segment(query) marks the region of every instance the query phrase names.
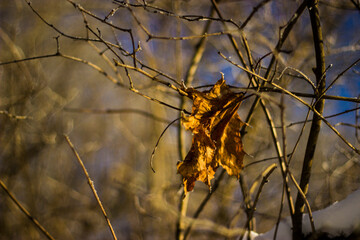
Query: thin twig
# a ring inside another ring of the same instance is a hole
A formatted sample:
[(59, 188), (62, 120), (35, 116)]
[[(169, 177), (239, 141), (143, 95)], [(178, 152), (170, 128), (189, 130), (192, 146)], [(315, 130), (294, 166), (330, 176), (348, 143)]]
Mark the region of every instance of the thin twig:
[(334, 125), (337, 126), (345, 126), (352, 127), (356, 129), (360, 129), (360, 126), (355, 124), (345, 123), (341, 122)]
[[(270, 88), (272, 87), (261, 87), (259, 88), (238, 88), (236, 89), (242, 90), (242, 89), (250, 91), (250, 90), (254, 91), (263, 92), (268, 92), (281, 93), (283, 92), (288, 95), (294, 95), (299, 97), (310, 98), (315, 98), (316, 96), (315, 94), (292, 91), (288, 91), (288, 89), (285, 93), (281, 87), (280, 89), (276, 87)], [(356, 103), (360, 103), (360, 98), (352, 97), (348, 97), (329, 95), (325, 95), (321, 98), (329, 100), (342, 101), (352, 102)], [(275, 86), (274, 83), (271, 83), (271, 84)], [(286, 93), (288, 92), (292, 94), (290, 94)], [(261, 75), (256, 74), (259, 76)], [(240, 66), (238, 65), (237, 65), (235, 66)]]
[(276, 240), (277, 238), (277, 234), (279, 225), (281, 220), (282, 212), (284, 206), (285, 192), (285, 185), (283, 184), (281, 199), (280, 203), (280, 207), (278, 215), (276, 225), (275, 223), (275, 228), (274, 233), (273, 240)]
[(10, 198), (16, 205), (27, 217), (48, 239), (52, 240), (56, 239), (55, 238), (51, 236), (51, 235), (39, 222), (36, 218), (32, 216), (29, 212), (16, 198), (8, 189), (4, 182), (1, 179), (0, 181), (0, 185), (1, 187), (6, 193)]
[[(311, 110), (309, 109), (308, 108), (307, 114), (305, 118), (304, 123), (301, 129), (297, 139), (290, 156), (287, 165), (288, 163), (288, 167), (289, 166), (292, 159), (296, 150), (299, 145), (301, 139), (305, 130), (306, 122), (307, 122), (310, 115)], [(314, 101), (313, 99), (312, 101)]]
[[(109, 79), (114, 83), (120, 86), (124, 87), (121, 83), (98, 66), (88, 61), (78, 58), (71, 56), (60, 54), (60, 56), (79, 62), (83, 63), (87, 65), (88, 65), (102, 74)], [(183, 109), (180, 109), (171, 105), (154, 98), (151, 97), (139, 92), (138, 90), (134, 88), (130, 88), (130, 90), (137, 94), (150, 100), (176, 110), (181, 111), (187, 114), (191, 113)], [(148, 77), (152, 79), (157, 79), (156, 76), (153, 76), (139, 68), (135, 68), (129, 65), (124, 66), (124, 65), (115, 59), (114, 60), (117, 65), (118, 65), (133, 69), (140, 72)], [(171, 84), (170, 84), (171, 83), (161, 82), (168, 86), (170, 85), (172, 87), (171, 88), (175, 89), (180, 92), (186, 94), (185, 92)]]
[(283, 69), (283, 70), (277, 78), (279, 81), (282, 78), (286, 71), (287, 69), (292, 70), (300, 74), (301, 76), (301, 78), (299, 79), (304, 79), (306, 82), (310, 84), (314, 92), (316, 93), (317, 91), (315, 84), (303, 73), (299, 70), (295, 68), (288, 66)]
[[(351, 112), (355, 111), (360, 109), (360, 107), (358, 107), (351, 109), (347, 110), (334, 114), (326, 116), (323, 117), (326, 119), (331, 118), (345, 114)], [(311, 119), (308, 120), (295, 122), (291, 123), (286, 126), (287, 128), (292, 126), (295, 125), (304, 123), (309, 122), (310, 122), (313, 120)]]
[(279, 53), (281, 52), (281, 49), (285, 41), (295, 25), (297, 21), (300, 17), (306, 8), (307, 4), (307, 0), (304, 0), (300, 5), (298, 8), (287, 23), (285, 27), (282, 32), (280, 30), (280, 36), (277, 44), (274, 50), (273, 51), (273, 55), (268, 66), (268, 69), (264, 77), (267, 80), (270, 75), (271, 70), (273, 66), (274, 65)]
[(240, 27), (237, 23), (230, 19), (224, 19), (212, 17), (210, 14), (210, 17), (197, 15), (181, 15), (177, 14), (165, 9), (154, 6), (151, 5), (145, 2), (144, 4), (133, 4), (126, 1), (115, 0), (114, 2), (118, 4), (121, 4), (121, 7), (130, 8), (128, 7), (141, 8), (145, 10), (150, 13), (163, 15), (173, 17), (180, 19), (183, 19), (191, 22), (194, 21), (210, 21), (208, 22), (215, 21), (219, 21), (223, 22), (224, 21), (232, 24), (238, 28), (240, 28)]
[[(227, 33), (228, 38), (232, 45), (234, 50), (236, 53), (239, 59), (243, 65), (246, 69), (249, 69), (248, 65), (247, 65), (241, 52), (239, 49), (238, 45), (235, 39), (232, 35), (230, 31), (229, 33)], [(224, 19), (216, 1), (214, 0), (210, 0), (219, 17), (222, 19)], [(224, 21), (223, 23), (223, 27), (224, 25), (225, 30), (227, 30), (227, 27)], [(251, 75), (248, 75), (249, 79), (251, 79)]]
[[(245, 229), (250, 232), (251, 231), (253, 230), (254, 226), (254, 220), (250, 214), (251, 208), (251, 200), (250, 193), (246, 184), (244, 174), (240, 173), (239, 183), (242, 194), (242, 198), (243, 202), (240, 207), (240, 210), (244, 205), (245, 209), (244, 211), (247, 217), (247, 220), (245, 226), (244, 224), (244, 229)], [(246, 232), (242, 233), (245, 234), (245, 233)], [(242, 238), (243, 237), (239, 238), (242, 239)]]
[[(316, 96), (315, 94), (309, 93), (299, 92), (286, 90), (292, 94), (287, 94), (287, 92), (284, 92), (282, 88), (280, 90), (276, 87), (240, 87), (230, 86), (231, 88), (235, 88), (239, 90), (257, 92), (267, 92), (280, 93), (284, 93), (288, 95), (294, 95), (299, 97), (310, 98), (315, 98)], [(329, 95), (325, 95), (321, 98), (329, 100), (342, 101), (344, 101), (358, 103), (360, 103), (360, 98), (354, 97), (348, 97)], [(205, 86), (196, 87), (194, 88), (210, 87), (213, 85), (203, 85)], [(228, 62), (230, 62), (236, 66), (240, 68), (237, 64), (231, 61)], [(258, 73), (257, 75), (261, 77)]]
[(47, 21), (33, 8), (32, 3), (31, 1), (25, 0), (24, 0), (28, 5), (33, 12), (39, 17), (42, 22), (43, 22), (51, 28), (53, 29), (61, 35), (70, 39), (84, 41), (93, 41), (98, 42), (100, 41), (96, 39), (92, 39), (80, 37), (74, 36), (67, 34), (56, 27), (52, 24)]
[[(219, 51), (219, 55), (221, 55), (224, 59), (238, 67), (245, 71), (246, 71), (254, 75), (260, 79), (266, 82), (267, 82), (285, 93), (289, 95), (301, 103), (306, 106), (328, 126), (334, 133), (340, 137), (340, 139), (354, 151), (359, 154), (360, 154), (360, 150), (356, 148), (339, 133), (322, 115), (318, 111), (314, 106), (312, 106), (293, 93), (286, 89), (285, 89), (279, 85), (272, 82), (267, 81), (266, 79), (259, 75), (246, 69), (230, 60), (221, 53)], [(356, 99), (355, 102), (359, 102), (359, 99)]]
[[(145, 95), (141, 93), (133, 87), (132, 82), (130, 76), (128, 72), (128, 68), (135, 70), (147, 76), (153, 80), (157, 81), (173, 89), (177, 90), (180, 94), (187, 95), (185, 92), (170, 83), (166, 82), (159, 79), (155, 76), (152, 76), (141, 69), (137, 68), (134, 62), (134, 67), (126, 65), (125, 64), (117, 53), (111, 49), (114, 45), (102, 39), (100, 35), (96, 33), (87, 25), (87, 29), (91, 31), (99, 40), (99, 41), (103, 43), (117, 56), (121, 63), (117, 60), (114, 61), (116, 65), (124, 67), (130, 82), (130, 90), (148, 99), (159, 103), (172, 108), (179, 110), (179, 109), (172, 106), (163, 102)], [(55, 56), (60, 55), (63, 57), (70, 59), (87, 64), (101, 73), (112, 81), (118, 85), (123, 86), (120, 82), (115, 79), (106, 72), (100, 68), (100, 67), (85, 60), (74, 57), (61, 54), (58, 51)], [(112, 24), (107, 22), (88, 11), (83, 8), (79, 5), (70, 0), (67, 0), (73, 4), (75, 8), (79, 9), (82, 12), (98, 20), (107, 24), (112, 27), (122, 31), (128, 32), (132, 38), (131, 30), (118, 27)], [(65, 34), (51, 24), (46, 21), (33, 7), (32, 9), (31, 3), (25, 0), (36, 15), (38, 15), (41, 20), (46, 24), (58, 32), (62, 35), (73, 39), (90, 41), (90, 39), (78, 38), (74, 38), (71, 36)], [(176, 84), (181, 85), (180, 82)], [(187, 113), (184, 109), (183, 112)], [(133, 47), (135, 52), (134, 44)]]
[[(116, 66), (118, 66), (133, 70), (142, 74), (149, 78), (162, 84), (178, 92), (182, 95), (187, 96), (188, 94), (180, 88), (177, 87), (170, 83), (157, 78), (157, 75), (154, 76), (147, 72), (139, 68), (138, 68), (128, 65), (121, 63), (116, 59), (113, 59), (114, 63), (115, 61)], [(180, 84), (179, 84), (180, 86), (182, 85)]]
[(85, 175), (91, 190), (97, 202), (99, 207), (100, 207), (101, 211), (105, 218), (107, 224), (114, 240), (117, 240), (117, 238), (112, 226), (110, 220), (107, 215), (105, 210), (98, 195), (94, 186), (94, 184), (89, 175), (84, 164), (83, 163), (79, 155), (74, 146), (67, 135), (64, 134), (65, 139), (76, 157)]
[(99, 109), (81, 108), (65, 108), (62, 110), (69, 112), (79, 113), (96, 114), (117, 114), (130, 113), (134, 113), (142, 115), (146, 117), (148, 117), (160, 122), (167, 123), (171, 122), (170, 121), (166, 119), (159, 117), (155, 116), (151, 113), (144, 111), (145, 110), (127, 108), (121, 109)]
[(26, 58), (15, 60), (13, 60), (5, 62), (0, 62), (0, 66), (3, 65), (5, 65), (17, 63), (21, 62), (34, 60), (39, 59), (45, 58), (56, 57), (60, 55), (57, 53), (53, 54), (51, 54), (38, 56)]
[[(248, 210), (248, 214), (246, 222), (244, 226), (244, 229), (247, 229), (249, 233), (248, 236), (250, 236), (250, 231), (252, 230), (248, 227), (250, 222), (253, 217), (256, 210), (256, 206), (260, 198), (260, 195), (262, 190), (264, 186), (268, 181), (268, 179), (273, 171), (276, 169), (276, 163), (273, 163), (262, 172), (260, 176), (261, 178), (261, 182), (255, 196), (254, 201), (250, 206)], [(251, 188), (252, 189), (256, 187), (258, 185), (256, 181)], [(239, 237), (239, 240), (242, 240), (244, 236), (245, 232)], [(252, 191), (253, 190), (250, 190), (250, 194)]]
[[(278, 159), (277, 155), (276, 157), (272, 157), (266, 158), (259, 160), (257, 160), (245, 165), (244, 168), (244, 169), (256, 164), (269, 161)], [(287, 157), (290, 157), (291, 155), (292, 154), (287, 154)]]
[(320, 96), (319, 98), (322, 98), (329, 89), (335, 84), (338, 79), (350, 69), (356, 65), (360, 60), (360, 58), (359, 58), (355, 61), (348, 67), (336, 76), (336, 77), (329, 85)]
[(290, 178), (294, 184), (302, 198), (308, 211), (308, 213), (310, 224), (312, 231), (313, 234), (316, 234), (315, 224), (314, 221), (310, 205), (305, 194), (300, 187), (292, 173), (288, 170), (288, 175), (289, 173)]
[(168, 124), (162, 132), (159, 137), (155, 145), (155, 147), (154, 147), (149, 161), (150, 165), (151, 168), (154, 173), (155, 173), (155, 171), (153, 165), (153, 160), (155, 153), (155, 152), (162, 137), (166, 131), (172, 124), (181, 119), (181, 117), (180, 117), (178, 118), (177, 118)]
[[(124, 84), (124, 82), (120, 74), (120, 73), (113, 62), (106, 56), (105, 52), (100, 50), (93, 42), (88, 42), (89, 45), (98, 52), (98, 53), (103, 59), (107, 64), (113, 71), (116, 75), (118, 79), (118, 81), (122, 84)], [(118, 44), (120, 44), (119, 42)]]
[[(87, 29), (97, 37), (112, 53), (119, 59), (122, 64), (125, 64), (124, 60), (122, 59), (118, 53), (111, 48), (111, 46), (102, 38), (99, 28), (98, 31), (100, 33), (97, 33), (93, 30), (87, 24)], [(131, 77), (127, 68), (123, 68), (125, 69), (125, 72), (129, 80), (130, 89), (131, 88), (133, 88), (133, 83)], [(134, 63), (134, 67), (136, 68), (136, 66)], [(134, 61), (136, 64), (135, 58)]]
[(184, 109), (179, 109), (181, 108), (176, 107), (164, 102), (154, 98), (146, 95), (140, 92), (136, 89), (130, 89), (130, 90), (139, 95), (147, 99), (155, 102), (165, 106), (173, 109), (179, 111), (183, 112), (187, 114), (191, 114), (191, 113)]
[[(286, 172), (287, 169), (285, 164), (283, 161), (283, 152), (281, 148), (280, 142), (277, 134), (274, 122), (271, 115), (269, 111), (264, 104), (261, 104), (261, 106), (263, 109), (267, 121), (269, 126), (270, 126), (271, 134), (272, 139), (275, 146), (276, 154), (277, 152), (281, 172), (282, 174), (283, 179), (283, 183), (284, 183), (287, 196), (288, 205), (291, 216), (293, 216), (294, 210), (293, 200), (291, 196), (289, 184), (288, 186), (288, 178)], [(260, 104), (261, 103), (264, 101), (260, 100)]]
[(32, 117), (27, 116), (23, 116), (17, 115), (12, 114), (5, 110), (0, 110), (0, 114), (2, 114), (12, 119), (19, 120), (23, 120), (31, 118)]
[[(248, 226), (255, 212), (257, 204), (260, 198), (260, 195), (264, 186), (268, 181), (268, 179), (273, 171), (277, 168), (276, 164), (274, 163), (268, 167), (261, 173), (262, 179), (257, 192), (255, 196), (254, 201), (249, 210), (249, 213), (248, 218), (244, 226), (244, 228), (245, 230)], [(242, 240), (245, 233), (245, 232), (238, 238), (241, 240)], [(248, 229), (249, 234), (247, 235), (250, 236), (250, 229)]]
[(258, 5), (254, 6), (252, 11), (243, 23), (241, 24), (240, 29), (246, 28), (245, 27), (248, 23), (258, 10), (262, 7), (271, 0), (264, 0), (260, 2), (259, 1)]
[(66, 59), (67, 59), (78, 62), (82, 63), (89, 66), (97, 71), (101, 74), (105, 76), (107, 78), (112, 82), (117, 85), (121, 87), (125, 87), (125, 85), (124, 85), (115, 78), (110, 75), (104, 70), (97, 65), (89, 61), (79, 58), (72, 56), (67, 55), (60, 53), (60, 56)]
[[(141, 66), (141, 68), (146, 68), (157, 73), (158, 74), (165, 77), (174, 82), (178, 85), (180, 85), (180, 83), (178, 82), (172, 77), (164, 73), (159, 70), (152, 68), (148, 66), (139, 60), (134, 53), (131, 53), (120, 47), (121, 45), (117, 38), (115, 36), (115, 41), (118, 43), (115, 46), (119, 46), (118, 48), (121, 50), (123, 55), (126, 56), (132, 56), (134, 61), (134, 67), (136, 68), (138, 62)], [(113, 63), (112, 63), (110, 59), (105, 56), (104, 52), (102, 52), (90, 41), (88, 41), (89, 43), (104, 59), (117, 75), (119, 79), (121, 79), (120, 75), (119, 75), (117, 70)], [(108, 42), (101, 38), (99, 38), (107, 47), (107, 48), (111, 50), (109, 46), (114, 47), (114, 45), (115, 44), (110, 44), (110, 42)], [(137, 49), (135, 49), (135, 52), (137, 52), (141, 49), (140, 45), (140, 41)], [(120, 57), (115, 52), (115, 55), (119, 58), (123, 65), (124, 64), (125, 64)], [(124, 68), (128, 77), (129, 79), (129, 74), (127, 70), (127, 68)], [(89, 31), (90, 26), (86, 25), (87, 30)], [(115, 29), (113, 26), (111, 29)], [(83, 11), (81, 13), (85, 14)], [(131, 33), (131, 37), (133, 38), (132, 35)], [(99, 17), (93, 16), (97, 18)], [(84, 18), (85, 20), (85, 15)]]
[(127, 8), (127, 9), (132, 15), (134, 19), (139, 26), (145, 33), (148, 37), (147, 41), (150, 41), (151, 39), (168, 40), (190, 40), (200, 38), (206, 38), (212, 36), (219, 36), (232, 33), (232, 32), (236, 32), (239, 30), (233, 30), (216, 32), (212, 33), (205, 33), (201, 35), (184, 36), (180, 37), (159, 36), (154, 35), (145, 27), (134, 13), (132, 9), (131, 8)]
[[(92, 13), (93, 12), (88, 11), (81, 6), (80, 4), (76, 3), (75, 3), (71, 0), (66, 0), (69, 2), (76, 8), (83, 13), (84, 13), (99, 21), (108, 25), (115, 29), (128, 33), (130, 37), (132, 46), (132, 52), (131, 54), (133, 59), (133, 63), (136, 68), (136, 59), (135, 61), (136, 56), (137, 55), (135, 55), (137, 51), (136, 51), (134, 39), (131, 29), (123, 28), (119, 27), (115, 25), (110, 22), (108, 22), (106, 17), (103, 19)], [(118, 47), (121, 49), (121, 48), (119, 45)]]
[[(283, 152), (284, 150), (283, 157), (283, 161), (286, 167), (287, 171), (287, 172), (290, 176), (291, 179), (298, 190), (302, 195), (303, 199), (305, 202), (309, 213), (309, 217), (312, 230), (313, 233), (315, 233), (315, 227), (309, 202), (308, 201), (305, 194), (303, 194), (302, 190), (299, 186), (294, 177), (291, 173), (289, 167), (289, 160), (288, 162), (285, 152), (286, 154), (286, 146), (287, 148), (286, 140), (286, 136), (285, 117), (285, 113), (284, 98), (284, 94), (282, 94), (281, 97), (281, 103), (280, 107), (281, 113), (281, 121), (283, 141)], [(293, 154), (295, 150), (297, 146), (298, 145), (295, 145), (293, 152)], [(300, 139), (301, 135), (300, 135), (298, 139)]]
[[(114, 83), (120, 86), (124, 87), (124, 85), (118, 81), (113, 77), (103, 70), (103, 69), (96, 65), (86, 60), (66, 55), (59, 53), (59, 56), (72, 60), (83, 63), (91, 67), (99, 72), (109, 79)], [(139, 72), (152, 79), (155, 79), (164, 84), (186, 95), (187, 95), (185, 92), (171, 84), (161, 80), (157, 79), (156, 76), (153, 76), (139, 68), (135, 68), (129, 65), (125, 65), (114, 59), (116, 65), (123, 66), (123, 67), (133, 69)], [(166, 103), (141, 93), (136, 89), (134, 88), (130, 88), (130, 90), (138, 94), (139, 95), (156, 102), (171, 108), (179, 111), (183, 111), (185, 113), (190, 114), (189, 112), (170, 105)]]

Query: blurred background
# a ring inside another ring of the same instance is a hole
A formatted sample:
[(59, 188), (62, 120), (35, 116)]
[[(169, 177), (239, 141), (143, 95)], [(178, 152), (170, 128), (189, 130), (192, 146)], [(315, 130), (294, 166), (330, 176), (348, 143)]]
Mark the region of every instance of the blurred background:
[[(245, 57), (246, 53), (241, 37), (246, 36), (254, 62), (262, 60), (257, 72), (263, 76), (271, 59), (268, 55), (276, 46), (280, 34), (302, 1), (276, 1), (222, 0), (217, 3), (224, 19), (230, 20), (224, 24), (212, 9), (211, 1), (186, 0), (182, 1), (158, 0), (147, 1), (146, 8), (143, 1), (130, 1), (126, 4), (120, 1), (77, 0), (82, 8), (122, 29), (116, 29), (86, 13), (87, 24), (94, 33), (87, 30), (82, 13), (68, 1), (51, 1), (33, 0), (30, 8), (26, 1), (0, 1), (0, 63), (44, 55), (34, 60), (0, 65), (0, 179), (28, 211), (57, 239), (111, 239), (111, 234), (81, 168), (63, 135), (69, 136), (85, 165), (119, 239), (175, 239), (182, 191), (181, 176), (177, 174), (176, 165), (188, 150), (191, 143), (191, 133), (181, 131), (183, 138), (179, 138), (178, 122), (172, 125), (161, 138), (153, 160), (155, 174), (151, 169), (149, 161), (158, 138), (168, 124), (180, 116), (180, 112), (130, 91), (127, 73), (124, 68), (115, 66), (113, 59), (120, 61), (114, 52), (128, 65), (133, 66), (132, 52), (136, 48), (137, 67), (164, 81), (173, 84), (188, 79), (189, 69), (201, 45), (203, 50), (192, 80), (187, 82), (188, 86), (198, 87), (213, 85), (224, 72), (227, 83), (237, 92), (244, 91), (250, 82), (247, 74), (221, 57), (219, 51), (236, 63), (240, 62), (226, 34), (202, 37), (204, 33), (231, 32)], [(342, 199), (360, 186), (359, 156), (353, 151), (326, 125), (322, 124), (313, 167), (308, 196), (312, 210), (320, 209)], [(358, 27), (360, 23), (359, 4), (354, 1), (340, 1), (332, 0), (319, 3), (325, 50), (327, 71), (326, 76), (327, 86), (360, 57), (360, 39)], [(233, 236), (224, 234), (223, 229), (243, 228), (246, 220), (243, 193), (236, 178), (225, 175), (202, 212), (190, 234), (189, 239), (222, 239)], [(277, 78), (285, 67), (296, 68), (314, 82), (315, 54), (308, 11), (305, 9), (283, 46), (273, 73), (276, 82), (290, 91), (313, 94), (311, 86), (301, 78), (299, 72), (290, 70), (281, 78)], [(243, 139), (244, 147), (249, 156), (245, 156), (245, 165), (264, 159), (269, 159), (244, 168), (243, 174), (245, 185), (249, 188), (267, 167), (278, 162), (269, 127), (262, 109), (258, 107)], [(0, 239), (46, 239), (34, 225), (16, 206), (2, 188), (0, 194)], [(256, 209), (254, 231), (265, 232), (273, 227), (279, 214), (283, 185), (280, 168), (276, 168), (263, 189)], [(359, 148), (359, 104), (351, 100), (326, 99), (324, 117), (352, 110), (327, 119), (355, 147)], [(191, 111), (191, 101), (180, 96), (176, 91), (133, 70), (128, 69), (134, 86), (140, 93), (170, 105)], [(308, 110), (305, 106), (288, 96), (284, 96), (286, 136), (286, 147), (290, 154), (300, 135)], [(343, 74), (326, 94), (355, 99), (360, 95), (360, 65), (355, 65)], [(262, 95), (272, 116), (282, 145), (280, 110), (279, 106), (281, 94), (263, 91)], [(298, 181), (301, 171), (310, 123), (308, 123), (291, 160), (290, 169)], [(189, 194), (186, 215), (191, 218), (209, 192), (205, 184), (197, 181), (194, 192)], [(250, 97), (243, 102), (238, 112), (244, 121), (255, 98)], [(114, 44), (112, 53), (98, 37)], [(236, 27), (242, 25), (253, 11), (254, 13), (241, 31)], [(283, 217), (290, 215), (286, 203), (282, 212)], [(290, 185), (294, 198), (297, 192), (294, 186)], [(54, 56), (58, 49), (63, 56)], [(313, 98), (304, 98), (309, 104)], [(47, 25), (36, 13), (52, 26)]]

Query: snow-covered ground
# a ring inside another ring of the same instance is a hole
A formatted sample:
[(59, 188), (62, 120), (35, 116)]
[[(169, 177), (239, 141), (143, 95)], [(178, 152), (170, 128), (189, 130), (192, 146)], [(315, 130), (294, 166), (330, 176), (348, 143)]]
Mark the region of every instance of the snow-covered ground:
[[(316, 231), (318, 232), (327, 233), (329, 237), (343, 236), (346, 237), (355, 232), (359, 232), (360, 228), (360, 188), (339, 202), (336, 202), (330, 206), (324, 209), (313, 212), (313, 217)], [(291, 222), (290, 216), (280, 222), (277, 234), (277, 239), (284, 240), (292, 239)], [(259, 234), (251, 231), (251, 240), (272, 240), (274, 236), (275, 227), (266, 233)], [(303, 214), (303, 233), (306, 235), (311, 233), (311, 227), (308, 214)]]

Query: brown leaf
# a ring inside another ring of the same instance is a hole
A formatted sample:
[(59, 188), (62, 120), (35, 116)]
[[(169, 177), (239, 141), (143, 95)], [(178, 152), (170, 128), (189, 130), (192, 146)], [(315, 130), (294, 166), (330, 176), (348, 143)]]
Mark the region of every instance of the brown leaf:
[(243, 124), (237, 112), (244, 94), (237, 94), (231, 91), (222, 78), (213, 87), (210, 91), (201, 92), (191, 88), (186, 90), (193, 101), (192, 113), (189, 117), (183, 116), (182, 123), (186, 130), (190, 130), (193, 134), (192, 145), (184, 161), (178, 163), (177, 167), (178, 171), (183, 177), (185, 194), (193, 189), (197, 180), (201, 181), (210, 187), (210, 181), (213, 177), (219, 165), (223, 167), (229, 175), (233, 175), (238, 178), (243, 165), (244, 153), (240, 133), (240, 128)]

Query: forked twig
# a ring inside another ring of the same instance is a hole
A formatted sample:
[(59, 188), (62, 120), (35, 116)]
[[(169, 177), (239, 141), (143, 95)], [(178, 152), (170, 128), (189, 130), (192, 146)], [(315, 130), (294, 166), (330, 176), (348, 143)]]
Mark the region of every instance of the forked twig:
[(327, 91), (336, 83), (336, 81), (350, 69), (356, 65), (360, 60), (360, 58), (359, 58), (355, 61), (348, 67), (336, 76), (336, 77), (322, 93), (320, 97), (320, 98), (324, 96)]
[(100, 41), (96, 39), (92, 39), (80, 37), (70, 35), (62, 31), (56, 27), (52, 24), (47, 21), (33, 8), (32, 3), (32, 2), (28, 0), (24, 0), (28, 5), (30, 8), (40, 19), (42, 21), (51, 28), (57, 32), (61, 35), (70, 39), (84, 41), (93, 41), (98, 42)]
[[(256, 206), (260, 197), (261, 192), (264, 186), (268, 181), (268, 179), (272, 173), (276, 168), (277, 167), (275, 163), (274, 163), (268, 167), (261, 173), (262, 179), (262, 180), (259, 186), (257, 193), (256, 193), (254, 201), (249, 210), (249, 214), (246, 222), (244, 226), (244, 229), (246, 229), (249, 223), (253, 217), (254, 213), (256, 209)], [(245, 231), (240, 237), (239, 239), (242, 240), (245, 233)], [(250, 229), (248, 229), (249, 231), (250, 233)]]
[[(314, 107), (307, 103), (295, 94), (284, 88), (279, 85), (269, 81), (263, 77), (255, 73), (250, 71), (243, 67), (235, 63), (229, 59), (220, 52), (219, 51), (219, 55), (229, 62), (245, 71), (250, 73), (257, 77), (265, 82), (267, 82), (280, 90), (295, 99), (301, 103), (306, 106), (328, 126), (335, 134), (339, 136), (341, 140), (353, 150), (357, 153), (360, 154), (360, 150), (356, 148), (348, 141), (326, 120), (322, 114), (317, 111)], [(358, 99), (354, 99), (356, 103), (357, 101), (358, 103)]]
[(79, 155), (74, 146), (67, 135), (64, 134), (65, 139), (76, 157), (86, 177), (91, 190), (105, 218), (107, 224), (114, 240), (117, 240), (117, 238), (110, 221), (103, 206), (99, 197), (94, 186), (94, 184), (89, 175), (84, 164), (83, 163)]
[[(129, 69), (133, 70), (142, 74), (147, 77), (164, 85), (178, 92), (182, 95), (188, 96), (186, 95), (188, 94), (181, 89), (170, 83), (162, 80), (157, 77), (157, 75), (154, 75), (154, 76), (149, 73), (145, 71), (140, 68), (134, 67), (120, 62), (116, 59), (113, 59), (113, 62), (114, 60), (116, 66), (118, 66)], [(177, 84), (180, 85), (181, 87), (181, 84)]]
[(315, 93), (317, 92), (317, 89), (315, 85), (304, 73), (297, 69), (289, 66), (288, 66), (286, 67), (285, 67), (277, 78), (279, 81), (282, 78), (286, 71), (287, 69), (292, 70), (300, 74), (301, 75), (300, 79), (304, 79), (307, 83), (309, 83)]
[[(243, 56), (240, 50), (239, 49), (238, 45), (235, 39), (231, 33), (230, 31), (229, 33), (227, 33), (228, 38), (231, 44), (239, 59), (245, 68), (247, 69), (249, 68), (245, 61)], [(224, 19), (216, 1), (214, 0), (210, 0), (214, 9), (215, 9), (217, 13), (220, 18), (220, 19)], [(226, 31), (227, 29), (227, 27), (224, 21), (223, 20), (223, 25), (225, 29)], [(248, 76), (250, 80), (252, 77), (250, 74)]]
[(300, 187), (292, 173), (288, 170), (288, 175), (289, 173), (290, 178), (294, 184), (298, 191), (298, 192), (303, 200), (308, 211), (308, 214), (311, 228), (313, 233), (316, 233), (316, 231), (313, 217), (310, 205), (305, 194)]
[(126, 8), (131, 8), (129, 7), (137, 8), (141, 8), (150, 13), (156, 14), (160, 14), (166, 16), (173, 17), (191, 22), (192, 21), (224, 21), (232, 24), (238, 28), (240, 28), (240, 27), (237, 23), (230, 19), (221, 19), (213, 17), (210, 14), (210, 17), (203, 16), (197, 15), (180, 15), (170, 11), (163, 8), (160, 8), (149, 4), (144, 1), (144, 3), (142, 4), (134, 4), (130, 3), (127, 1), (114, 0), (115, 3), (119, 4), (119, 6)]
[[(99, 17), (91, 12), (85, 9), (79, 4), (76, 3), (71, 0), (66, 0), (70, 3), (81, 12), (88, 15), (97, 20), (108, 25), (109, 26), (120, 31), (127, 32), (130, 36), (132, 47), (132, 53), (131, 53), (133, 60), (134, 65), (136, 68), (136, 51), (134, 38), (131, 29), (123, 28), (117, 26), (112, 24), (111, 22), (108, 22), (106, 17), (103, 19)], [(119, 45), (118, 47), (121, 49)], [(101, 38), (100, 40), (102, 41)]]
[[(245, 226), (244, 224), (244, 229), (245, 229), (250, 232), (250, 231), (254, 230), (254, 220), (251, 215), (250, 213), (251, 209), (251, 194), (247, 186), (246, 182), (244, 178), (245, 178), (243, 173), (240, 173), (239, 182), (240, 187), (242, 194), (242, 199), (243, 201), (238, 211), (239, 215), (240, 213), (241, 208), (245, 208), (244, 211), (247, 217), (247, 220)], [(243, 234), (245, 234), (246, 231), (245, 230)], [(255, 184), (254, 182), (253, 187)], [(239, 238), (242, 239), (242, 238), (243, 237)]]
[[(300, 187), (296, 181), (289, 168), (289, 163), (290, 159), (288, 160), (287, 161), (286, 150), (287, 145), (286, 142), (286, 137), (285, 116), (284, 95), (283, 93), (281, 96), (281, 103), (280, 107), (281, 115), (281, 121), (283, 141), (283, 163), (285, 164), (287, 173), (289, 174), (292, 181), (303, 198), (304, 201), (308, 210), (310, 223), (312, 230), (313, 233), (317, 232), (316, 231), (311, 209), (310, 205), (305, 195)], [(297, 147), (298, 141), (297, 142), (294, 147), (293, 153), (294, 153)], [(303, 128), (300, 133), (298, 140), (300, 139), (304, 128)], [(306, 115), (307, 119), (309, 114)], [(290, 155), (293, 156), (293, 155), (294, 154)]]

